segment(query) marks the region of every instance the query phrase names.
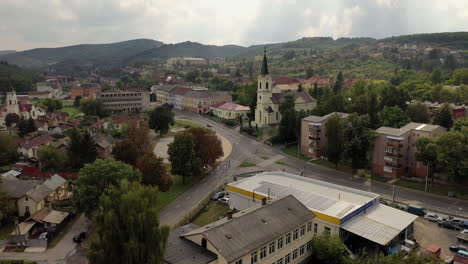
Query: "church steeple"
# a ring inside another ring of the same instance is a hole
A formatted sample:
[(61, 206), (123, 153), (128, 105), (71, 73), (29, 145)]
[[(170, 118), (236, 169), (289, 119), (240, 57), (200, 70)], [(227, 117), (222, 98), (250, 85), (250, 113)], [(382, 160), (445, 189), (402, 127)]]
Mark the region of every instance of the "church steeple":
[(264, 55), (262, 64), (261, 73), (259, 74), (263, 75), (267, 75), (269, 74), (267, 62), (266, 51), (266, 47), (264, 47)]

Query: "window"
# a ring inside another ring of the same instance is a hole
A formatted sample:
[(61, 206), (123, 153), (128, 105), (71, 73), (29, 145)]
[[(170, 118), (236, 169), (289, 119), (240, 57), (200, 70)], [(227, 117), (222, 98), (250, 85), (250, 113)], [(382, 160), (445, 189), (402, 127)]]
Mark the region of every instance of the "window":
[(259, 82), (259, 89), (262, 89), (262, 84), (263, 83)]
[(251, 254), (251, 264), (255, 264), (258, 263), (257, 255), (257, 251), (253, 252)]
[(281, 258), (277, 260), (277, 264), (283, 264), (283, 258)]
[(278, 250), (282, 248), (283, 246), (283, 238), (279, 238), (277, 244), (277, 246)]
[(291, 235), (289, 232), (286, 236), (286, 239), (285, 244), (287, 245), (291, 243)]
[(330, 234), (331, 230), (329, 227), (324, 227), (326, 233)]
[(276, 112), (276, 120), (279, 120), (279, 112)]
[(290, 254), (287, 254), (284, 258), (284, 264), (289, 264), (290, 262)]
[(266, 251), (267, 253), (266, 248), (266, 246), (264, 246), (264, 247), (260, 249), (260, 259), (262, 259), (266, 257)]
[(312, 222), (309, 222), (307, 225), (307, 232), (311, 232), (312, 230)]
[(392, 153), (392, 148), (390, 147), (385, 147), (385, 152), (388, 153)]
[(314, 223), (314, 233), (316, 234), (318, 231), (318, 224), (316, 223)]
[(238, 260), (234, 263), (237, 264), (242, 264), (242, 262), (243, 264), (242, 259)]
[(311, 251), (312, 247), (312, 241), (308, 241), (307, 244), (307, 251)]
[(295, 249), (292, 253), (292, 260), (295, 260), (298, 256), (298, 249)]
[(271, 242), (269, 245), (269, 254), (271, 254), (275, 252), (275, 245), (276, 243), (275, 242)]
[(25, 197), (25, 201), (28, 201), (28, 197)]
[(305, 232), (305, 225), (301, 227), (300, 230), (300, 235), (301, 237), (304, 236)]
[(266, 83), (266, 89), (270, 88), (269, 87), (269, 83), (267, 81)]
[(302, 245), (299, 249), (299, 255), (302, 256), (305, 252), (305, 245)]
[(293, 240), (294, 240), (298, 239), (298, 235), (299, 231), (297, 228), (295, 231), (294, 229), (293, 236)]

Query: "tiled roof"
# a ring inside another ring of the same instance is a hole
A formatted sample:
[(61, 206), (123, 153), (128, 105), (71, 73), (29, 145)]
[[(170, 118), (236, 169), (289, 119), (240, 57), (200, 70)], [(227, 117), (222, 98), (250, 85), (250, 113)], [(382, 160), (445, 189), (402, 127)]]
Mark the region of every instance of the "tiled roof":
[(249, 107), (233, 103), (229, 102), (224, 103), (220, 104), (219, 104), (216, 106), (213, 107), (224, 110), (233, 111), (249, 111), (250, 109)]
[(30, 149), (34, 147), (42, 145), (49, 142), (53, 140), (53, 139), (51, 136), (47, 135), (43, 135), (36, 137), (28, 141), (22, 142), (24, 143), (20, 146), (26, 149)]
[(319, 77), (315, 76), (317, 77), (312, 77), (306, 80), (308, 81), (305, 81), (311, 84), (317, 83), (317, 85), (329, 85), (333, 84), (333, 81), (332, 81), (328, 79), (324, 79), (320, 77)]
[(4, 181), (0, 181), (0, 189), (1, 189), (7, 192), (11, 198), (16, 199), (20, 198), (25, 195), (28, 191), (34, 188), (34, 186), (38, 185), (40, 181), (34, 180), (2, 180)]
[(200, 98), (219, 97), (231, 97), (229, 94), (229, 93), (222, 91), (204, 90), (197, 90), (195, 91), (188, 91), (185, 95), (188, 97)]
[(312, 102), (316, 102), (317, 100), (311, 96), (306, 92), (296, 92), (294, 93), (273, 93), (271, 99), (274, 104), (280, 104), (283, 102), (286, 95), (290, 95), (290, 94), (294, 95), (294, 100), (295, 100), (300, 97), (307, 103)]
[(157, 85), (159, 86), (154, 86), (156, 91), (160, 91), (167, 92), (167, 93), (171, 91), (172, 89), (176, 87), (176, 85)]
[(44, 185), (52, 190), (55, 190), (67, 182), (66, 181), (64, 178), (57, 174), (55, 174), (52, 176), (43, 183), (43, 185)]
[(51, 189), (44, 185), (36, 185), (36, 186), (27, 192), (26, 195), (35, 201), (38, 202), (42, 201), (45, 198), (50, 194), (54, 192), (55, 191)]
[(287, 77), (280, 77), (274, 82), (273, 86), (283, 84), (300, 84), (303, 83), (299, 80), (295, 78)]
[(169, 94), (178, 95), (183, 95), (192, 90), (193, 89), (182, 87), (174, 87), (174, 88), (170, 90)]

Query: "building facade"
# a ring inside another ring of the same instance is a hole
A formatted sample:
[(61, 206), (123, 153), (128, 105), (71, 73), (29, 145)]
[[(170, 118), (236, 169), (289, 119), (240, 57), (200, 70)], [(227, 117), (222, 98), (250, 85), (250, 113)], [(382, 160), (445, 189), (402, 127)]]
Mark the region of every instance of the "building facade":
[(268, 70), (267, 59), (265, 49), (261, 71), (260, 75), (258, 76), (257, 99), (257, 104), (255, 114), (255, 123), (260, 127), (270, 125), (276, 125), (280, 123), (281, 119), (281, 115), (279, 109), (280, 104), (284, 102), (286, 95), (290, 95), (294, 97), (295, 107), (296, 112), (302, 110), (307, 112), (316, 107), (317, 101), (306, 92), (291, 92), (283, 93), (279, 86), (274, 86), (273, 82)]
[(182, 109), (188, 111), (201, 114), (209, 112), (211, 106), (217, 104), (228, 102), (232, 102), (232, 97), (229, 93), (221, 91), (203, 90), (192, 90), (185, 93), (183, 100), (183, 105)]
[(99, 98), (102, 100), (103, 104), (105, 110), (116, 112), (145, 111), (150, 104), (150, 92), (142, 89), (133, 89), (125, 90), (113, 89), (108, 91), (101, 93)]
[(326, 132), (326, 124), (329, 118), (336, 114), (341, 118), (346, 118), (349, 114), (337, 112), (333, 112), (322, 117), (316, 116), (309, 116), (302, 119), (301, 124), (301, 136), (300, 140), (301, 148), (301, 153), (306, 156), (310, 158), (320, 158), (325, 154), (324, 149), (327, 143)]
[(250, 112), (250, 108), (246, 106), (241, 105), (229, 102), (225, 102), (227, 103), (222, 103), (217, 105), (213, 105), (211, 108), (212, 112), (214, 115), (224, 119), (239, 119), (240, 116), (246, 118), (249, 112)]
[(406, 175), (426, 176), (428, 168), (422, 164), (422, 162), (417, 161), (415, 157), (417, 150), (415, 143), (420, 137), (434, 137), (446, 131), (446, 128), (436, 125), (432, 125), (412, 122), (400, 128), (381, 127), (376, 130), (377, 136), (374, 143), (374, 148), (372, 162), (372, 171), (387, 177), (395, 178)]
[(177, 86), (175, 85), (154, 85), (156, 86), (152, 86), (151, 89), (155, 93), (156, 97), (156, 102), (161, 105), (168, 103), (169, 103), (169, 92)]
[(94, 99), (101, 93), (101, 87), (99, 84), (95, 83), (82, 83), (84, 84), (79, 84), (70, 88), (70, 96), (73, 101), (77, 96), (81, 96), (81, 98)]
[(62, 85), (60, 80), (56, 79), (49, 79), (44, 82), (40, 82), (36, 83), (37, 91), (40, 92), (50, 92), (52, 96), (52, 97), (56, 98), (62, 95)]
[(7, 92), (3, 107), (0, 111), (0, 127), (5, 126), (5, 119), (8, 114), (14, 114), (18, 115), (21, 119), (28, 119), (30, 118), (35, 120), (40, 116), (46, 115), (46, 111), (39, 107), (37, 107), (31, 102), (27, 99), (23, 98), (18, 98), (15, 91)]

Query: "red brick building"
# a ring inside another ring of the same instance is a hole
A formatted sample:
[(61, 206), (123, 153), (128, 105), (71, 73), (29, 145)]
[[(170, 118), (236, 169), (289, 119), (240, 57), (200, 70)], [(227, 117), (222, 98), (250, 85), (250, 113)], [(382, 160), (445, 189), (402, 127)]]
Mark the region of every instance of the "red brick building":
[(86, 83), (84, 84), (78, 84), (77, 86), (73, 86), (70, 90), (70, 95), (72, 100), (74, 100), (77, 96), (81, 96), (83, 98), (93, 99), (97, 97), (101, 92), (101, 88), (99, 84), (95, 83)]

